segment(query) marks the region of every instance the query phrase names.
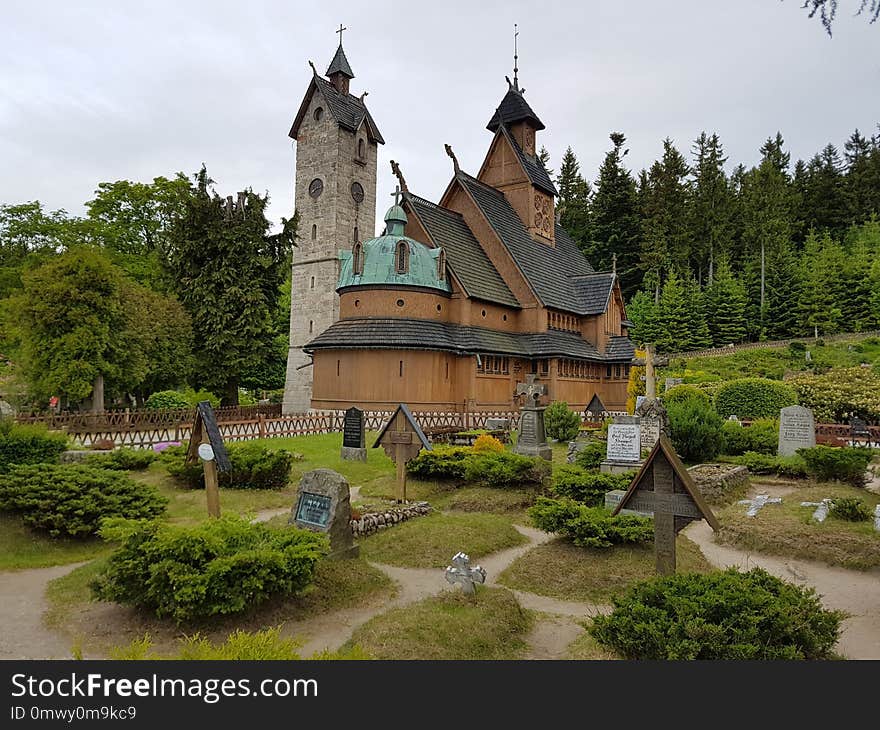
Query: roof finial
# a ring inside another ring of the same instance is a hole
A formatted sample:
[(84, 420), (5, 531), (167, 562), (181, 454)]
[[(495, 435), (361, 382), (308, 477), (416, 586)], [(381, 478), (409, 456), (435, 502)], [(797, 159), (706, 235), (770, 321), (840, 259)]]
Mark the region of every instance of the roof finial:
[(617, 272), (617, 256), (616, 252), (612, 254), (612, 273), (616, 274)]
[(408, 187), (398, 164), (398, 163), (392, 160), (390, 162), (393, 173), (397, 179), (399, 183), (401, 190), (405, 193), (409, 192)]
[(400, 201), (399, 199), (401, 194), (401, 189), (399, 184), (391, 194), (394, 199), (394, 205), (397, 206), (399, 205)]
[(452, 159), (454, 167), (454, 171), (457, 176), (460, 171), (460, 167), (457, 158), (449, 144), (445, 144), (445, 149), (448, 156)]
[(514, 29), (515, 29), (514, 38), (514, 81), (513, 85), (515, 90), (519, 91), (518, 80), (518, 48), (517, 44), (518, 30), (518, 26), (515, 22)]
[(347, 30), (347, 28), (343, 26), (344, 25), (340, 23), (339, 29), (335, 31), (339, 36), (339, 45), (342, 46), (342, 35), (343, 31)]

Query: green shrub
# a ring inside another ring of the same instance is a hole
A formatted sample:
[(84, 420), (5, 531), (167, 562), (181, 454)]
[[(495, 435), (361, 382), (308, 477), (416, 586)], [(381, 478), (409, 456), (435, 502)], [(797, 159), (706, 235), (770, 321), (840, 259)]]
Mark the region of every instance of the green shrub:
[(115, 470), (130, 471), (147, 469), (157, 458), (156, 453), (149, 449), (118, 449), (109, 454), (96, 454), (88, 456), (84, 463), (101, 468)]
[(183, 394), (177, 391), (169, 390), (152, 393), (146, 400), (144, 407), (148, 409), (190, 409), (192, 405)]
[(796, 391), (800, 403), (812, 410), (818, 422), (847, 423), (851, 417), (858, 417), (871, 421), (880, 419), (880, 371), (859, 367), (835, 368), (826, 373), (818, 375), (808, 374), (800, 374), (788, 381)]
[(842, 448), (825, 446), (820, 445), (815, 447), (798, 449), (797, 453), (803, 459), (810, 474), (821, 481), (835, 480), (849, 483), (857, 487), (864, 487), (867, 481), (867, 468), (872, 456), (872, 449), (859, 447), (854, 448), (846, 447)]
[(724, 384), (718, 390), (715, 396), (715, 407), (719, 415), (725, 419), (731, 415), (736, 415), (741, 419), (776, 418), (782, 408), (797, 404), (797, 397), (793, 389), (782, 382), (760, 378), (741, 378)]
[(575, 458), (575, 464), (580, 467), (586, 469), (595, 469), (599, 467), (601, 462), (605, 460), (607, 452), (607, 445), (606, 441), (590, 441), (578, 452)]
[[(231, 468), (229, 472), (220, 472), (218, 476), (219, 486), (234, 489), (284, 489), (288, 484), (290, 471), (293, 461), (298, 458), (296, 454), (285, 450), (273, 450), (257, 443), (229, 443), (227, 447)], [(203, 469), (200, 462), (185, 464), (186, 446), (166, 448), (159, 457), (170, 474), (189, 488), (204, 489), (204, 478)]]
[(8, 474), (0, 475), (0, 510), (20, 513), (24, 524), (30, 527), (48, 531), (52, 536), (66, 535), (81, 537), (96, 534), (103, 519), (117, 517), (132, 519), (148, 519), (156, 517), (164, 511), (167, 501), (154, 488), (135, 481), (125, 474), (80, 464), (37, 464), (12, 467)]
[(480, 454), (473, 454), (465, 460), (465, 480), (495, 488), (505, 488), (529, 486), (540, 486), (549, 475), (551, 470), (550, 463), (545, 460), (507, 452), (499, 453), (488, 452)]
[(833, 517), (843, 520), (854, 522), (866, 521), (872, 519), (873, 513), (869, 506), (860, 499), (856, 498), (839, 498), (833, 500), (829, 513)]
[(7, 419), (0, 419), (0, 474), (16, 464), (57, 463), (61, 453), (67, 449), (68, 438), (64, 433), (50, 432), (44, 425), (16, 424)]
[(588, 472), (571, 465), (564, 465), (558, 469), (554, 475), (552, 489), (559, 496), (566, 497), (590, 506), (604, 506), (604, 493), (617, 489), (627, 489), (632, 479), (632, 474), (608, 474), (596, 472)]
[(580, 415), (569, 409), (567, 403), (560, 401), (555, 401), (546, 408), (544, 415), (545, 432), (549, 437), (559, 441), (570, 441), (576, 438), (579, 432), (581, 421)]
[(696, 400), (706, 407), (711, 405), (710, 399), (705, 391), (692, 385), (684, 384), (679, 384), (664, 392), (661, 399), (667, 409), (670, 405), (679, 404), (689, 400)]
[(186, 400), (190, 407), (196, 407), (200, 402), (205, 401), (210, 402), (213, 408), (218, 408), (221, 403), (221, 398), (210, 391), (206, 390), (195, 390), (191, 387), (186, 387), (180, 392)]
[(465, 476), (465, 461), (473, 452), (469, 447), (458, 447), (436, 446), (431, 451), (423, 450), (407, 464), (407, 472), (418, 479), (427, 480), (463, 480)]
[(773, 474), (783, 477), (801, 479), (809, 476), (806, 464), (799, 455), (787, 456), (778, 456), (753, 452), (747, 452), (741, 456), (731, 459), (735, 463), (744, 465), (754, 474)]
[(191, 528), (151, 522), (140, 525), (109, 558), (106, 568), (92, 583), (93, 592), (98, 599), (134, 605), (180, 621), (241, 612), (274, 596), (288, 596), (304, 590), (312, 581), (316, 565), (327, 549), (326, 537), (305, 530), (291, 529), (278, 530), (234, 516), (226, 516)]
[(749, 452), (754, 452), (766, 454), (775, 454), (778, 447), (778, 421), (770, 419), (758, 419), (745, 427), (735, 421), (725, 421), (722, 427), (724, 447), (723, 453), (736, 456)]
[(646, 543), (653, 540), (653, 519), (632, 515), (622, 515), (612, 516), (610, 512), (600, 507), (589, 507), (569, 499), (554, 499), (539, 497), (529, 513), (534, 525), (538, 528), (547, 532), (557, 533), (577, 546), (603, 548), (617, 544), (636, 543)]
[(723, 421), (711, 406), (706, 405), (701, 401), (694, 398), (670, 405), (667, 410), (669, 423), (668, 428), (670, 438), (676, 451), (685, 461), (700, 462), (712, 460), (721, 451)]
[(678, 574), (660, 577), (637, 583), (613, 599), (613, 610), (608, 616), (595, 616), (590, 632), (600, 643), (628, 659), (665, 660), (733, 660), (830, 659), (839, 634), (844, 613), (824, 609), (814, 590), (787, 583), (759, 568), (743, 573), (731, 568), (722, 572)]

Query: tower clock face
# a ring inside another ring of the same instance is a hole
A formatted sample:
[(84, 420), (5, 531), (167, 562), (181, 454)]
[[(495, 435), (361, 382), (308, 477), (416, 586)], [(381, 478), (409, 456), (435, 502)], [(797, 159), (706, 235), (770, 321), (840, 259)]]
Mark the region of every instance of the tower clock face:
[(316, 199), (322, 194), (324, 186), (323, 181), (319, 178), (314, 178), (309, 185), (309, 195), (314, 199)]
[(363, 186), (358, 182), (353, 182), (351, 186), (351, 195), (353, 199), (357, 203), (362, 203), (365, 197), (365, 192)]

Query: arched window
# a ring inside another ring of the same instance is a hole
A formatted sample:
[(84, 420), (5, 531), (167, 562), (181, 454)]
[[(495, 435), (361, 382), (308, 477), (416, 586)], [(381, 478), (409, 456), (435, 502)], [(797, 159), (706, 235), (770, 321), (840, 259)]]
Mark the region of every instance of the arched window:
[(398, 275), (408, 273), (409, 255), (409, 250), (406, 241), (402, 240), (397, 244), (396, 257), (396, 267)]
[(312, 240), (316, 240), (317, 234), (317, 228), (316, 224), (313, 224), (311, 230), (311, 238)]
[(357, 154), (359, 158), (363, 159), (365, 156), (365, 143), (363, 138), (359, 138), (357, 146)]
[(442, 281), (446, 278), (446, 258), (445, 251), (441, 250), (438, 259), (438, 279)]
[(353, 272), (355, 275), (359, 275), (363, 273), (363, 256), (361, 244), (359, 242), (354, 245), (352, 253), (352, 260)]

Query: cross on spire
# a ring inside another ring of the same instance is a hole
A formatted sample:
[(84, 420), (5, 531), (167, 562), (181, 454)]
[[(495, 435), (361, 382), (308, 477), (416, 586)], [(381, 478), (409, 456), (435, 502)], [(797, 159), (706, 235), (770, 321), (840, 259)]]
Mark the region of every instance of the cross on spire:
[(342, 35), (343, 31), (347, 30), (347, 28), (343, 26), (344, 25), (340, 23), (339, 29), (335, 31), (339, 36), (339, 44), (341, 47), (342, 43)]
[(401, 194), (401, 190), (398, 184), (395, 189), (391, 194), (394, 199), (394, 204), (399, 206), (399, 199)]
[(515, 29), (514, 38), (514, 87), (517, 91), (519, 89), (518, 84), (518, 48), (517, 44), (518, 32), (518, 26), (515, 22), (514, 29)]

